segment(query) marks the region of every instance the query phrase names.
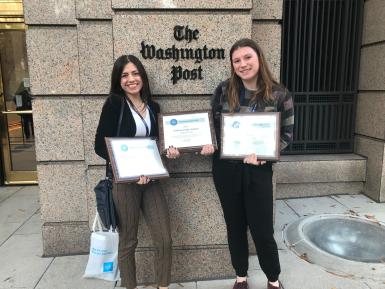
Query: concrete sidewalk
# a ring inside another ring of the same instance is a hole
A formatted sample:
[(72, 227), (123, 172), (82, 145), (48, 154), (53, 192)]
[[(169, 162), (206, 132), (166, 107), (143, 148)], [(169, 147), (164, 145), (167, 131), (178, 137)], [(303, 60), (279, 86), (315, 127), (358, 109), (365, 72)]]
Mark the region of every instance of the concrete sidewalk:
[[(42, 258), (41, 222), (40, 220), (38, 187), (34, 186), (14, 187), (0, 187), (0, 288), (49, 289), (97, 289), (113, 288), (114, 283), (82, 278), (88, 257), (84, 255), (50, 258)], [(302, 216), (321, 213), (335, 213), (350, 214), (354, 212), (361, 216), (369, 215), (374, 217), (381, 222), (385, 222), (385, 204), (379, 204), (374, 202), (362, 195), (341, 195), (337, 196), (298, 199), (278, 200), (276, 206), (276, 221), (275, 228), (282, 269), (281, 280), (286, 289), (385, 289), (385, 275), (382, 280), (373, 281), (367, 278), (362, 279), (351, 276), (340, 276), (334, 273), (330, 273), (325, 269), (315, 264), (311, 264), (300, 258), (287, 248), (282, 239), (282, 230), (286, 224), (291, 222)], [(197, 281), (179, 284), (172, 284), (170, 288), (175, 289), (232, 289), (234, 279), (227, 280)], [(250, 260), (249, 281), (250, 289), (266, 289), (266, 280), (260, 268), (256, 257), (251, 255)]]

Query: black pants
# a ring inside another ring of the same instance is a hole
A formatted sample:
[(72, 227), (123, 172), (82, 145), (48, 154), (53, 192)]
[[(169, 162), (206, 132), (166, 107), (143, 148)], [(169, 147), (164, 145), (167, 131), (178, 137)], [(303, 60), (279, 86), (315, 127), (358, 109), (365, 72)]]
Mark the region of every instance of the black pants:
[[(25, 136), (28, 140), (29, 137), (30, 139), (31, 131), (33, 136), (34, 135), (34, 131), (32, 115), (21, 115), (22, 121), (22, 123), (24, 131)], [(31, 129), (30, 127), (31, 124)]]
[(272, 167), (271, 163), (259, 166), (244, 164), (240, 162), (221, 160), (215, 155), (213, 163), (213, 174), (214, 182), (223, 209), (225, 221), (227, 226), (228, 240), (232, 264), (236, 272), (237, 276), (243, 277), (247, 275), (249, 254), (248, 250), (247, 231), (248, 226), (256, 247), (258, 257), (261, 268), (269, 281), (276, 281), (280, 273), (280, 266), (277, 246), (274, 238), (273, 219), (272, 173)]

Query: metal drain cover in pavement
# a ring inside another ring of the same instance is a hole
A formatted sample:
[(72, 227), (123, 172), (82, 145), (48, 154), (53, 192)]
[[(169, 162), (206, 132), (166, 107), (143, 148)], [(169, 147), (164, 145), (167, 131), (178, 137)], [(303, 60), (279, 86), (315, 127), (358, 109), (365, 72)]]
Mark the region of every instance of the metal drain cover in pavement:
[(327, 214), (323, 215), (315, 215), (302, 218), (288, 225), (283, 232), (284, 241), (289, 248), (303, 259), (322, 266), (333, 271), (362, 276), (375, 278), (385, 274), (385, 226), (381, 223), (349, 215)]
[(361, 219), (333, 218), (328, 219), (320, 219), (308, 224), (304, 228), (304, 235), (315, 245), (319, 248), (331, 254), (347, 259), (355, 261), (375, 263), (380, 263), (385, 262), (385, 232), (384, 228), (376, 224)]

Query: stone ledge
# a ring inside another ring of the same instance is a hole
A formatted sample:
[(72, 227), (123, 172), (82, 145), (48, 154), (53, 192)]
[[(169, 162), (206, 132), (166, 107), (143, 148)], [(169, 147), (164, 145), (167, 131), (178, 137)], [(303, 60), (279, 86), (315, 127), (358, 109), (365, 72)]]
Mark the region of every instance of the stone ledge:
[(294, 184), (332, 182), (363, 182), (366, 178), (366, 160), (365, 158), (355, 154), (336, 154), (334, 155), (290, 155), (282, 156), (280, 161), (274, 165), (274, 169), (277, 179), (277, 184)]
[(363, 160), (367, 159), (357, 154), (351, 153), (347, 153), (349, 154), (320, 154), (298, 155), (281, 155), (280, 162), (285, 162), (304, 161), (328, 161), (349, 160)]
[(323, 196), (343, 194), (359, 194), (363, 192), (363, 182), (326, 182), (324, 183), (311, 183), (289, 184), (276, 184), (276, 190), (275, 194), (277, 199), (297, 198), (302, 197), (310, 197)]
[(222, 0), (218, 0), (204, 1), (200, 0), (190, 1), (181, 0), (167, 1), (155, 1), (145, 0), (141, 1), (127, 0), (112, 0), (112, 8), (115, 9), (201, 9), (241, 9), (250, 10), (252, 7), (252, 2), (249, 0), (240, 0), (236, 1)]

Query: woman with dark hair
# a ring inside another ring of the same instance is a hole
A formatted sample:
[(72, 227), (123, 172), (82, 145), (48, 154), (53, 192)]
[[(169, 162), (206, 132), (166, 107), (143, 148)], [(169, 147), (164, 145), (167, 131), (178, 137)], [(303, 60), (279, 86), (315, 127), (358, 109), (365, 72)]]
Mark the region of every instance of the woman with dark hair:
[[(273, 234), (273, 202), (272, 179), (272, 163), (259, 160), (257, 155), (252, 154), (239, 161), (220, 159), (217, 151), (213, 158), (213, 179), (222, 207), (227, 228), (229, 248), (232, 262), (237, 277), (233, 289), (248, 289), (247, 278), (249, 252), (248, 251), (247, 227), (249, 227), (257, 252), (260, 265), (268, 280), (267, 289), (283, 288), (278, 279), (280, 272), (280, 266), (277, 246)], [(221, 140), (220, 135), (220, 117), (222, 112), (281, 112), (280, 142), (282, 151), (292, 140), (294, 119), (292, 98), (289, 92), (274, 80), (260, 47), (251, 39), (241, 39), (234, 44), (230, 50), (231, 72), (231, 78), (219, 84), (214, 93), (211, 103), (214, 117), (214, 123), (217, 135), (217, 140)]]
[[(137, 288), (135, 260), (135, 252), (138, 242), (137, 235), (140, 209), (142, 211), (152, 237), (157, 248), (154, 261), (156, 282), (160, 288), (168, 288), (170, 282), (172, 241), (171, 237), (169, 215), (166, 200), (159, 181), (151, 180), (146, 176), (141, 176), (137, 183), (115, 183), (113, 187), (113, 198), (118, 218), (119, 241), (118, 260), (121, 277), (121, 286), (130, 289)], [(119, 137), (157, 137), (158, 133), (157, 115), (160, 110), (159, 105), (151, 99), (151, 93), (147, 74), (141, 62), (134, 55), (122, 55), (115, 61), (112, 72), (110, 93), (103, 106), (95, 139), (95, 152), (109, 162), (104, 137), (115, 137), (118, 125), (121, 105), (124, 105), (121, 127)], [(172, 147), (167, 150), (167, 157), (174, 158), (179, 157), (179, 152)]]

